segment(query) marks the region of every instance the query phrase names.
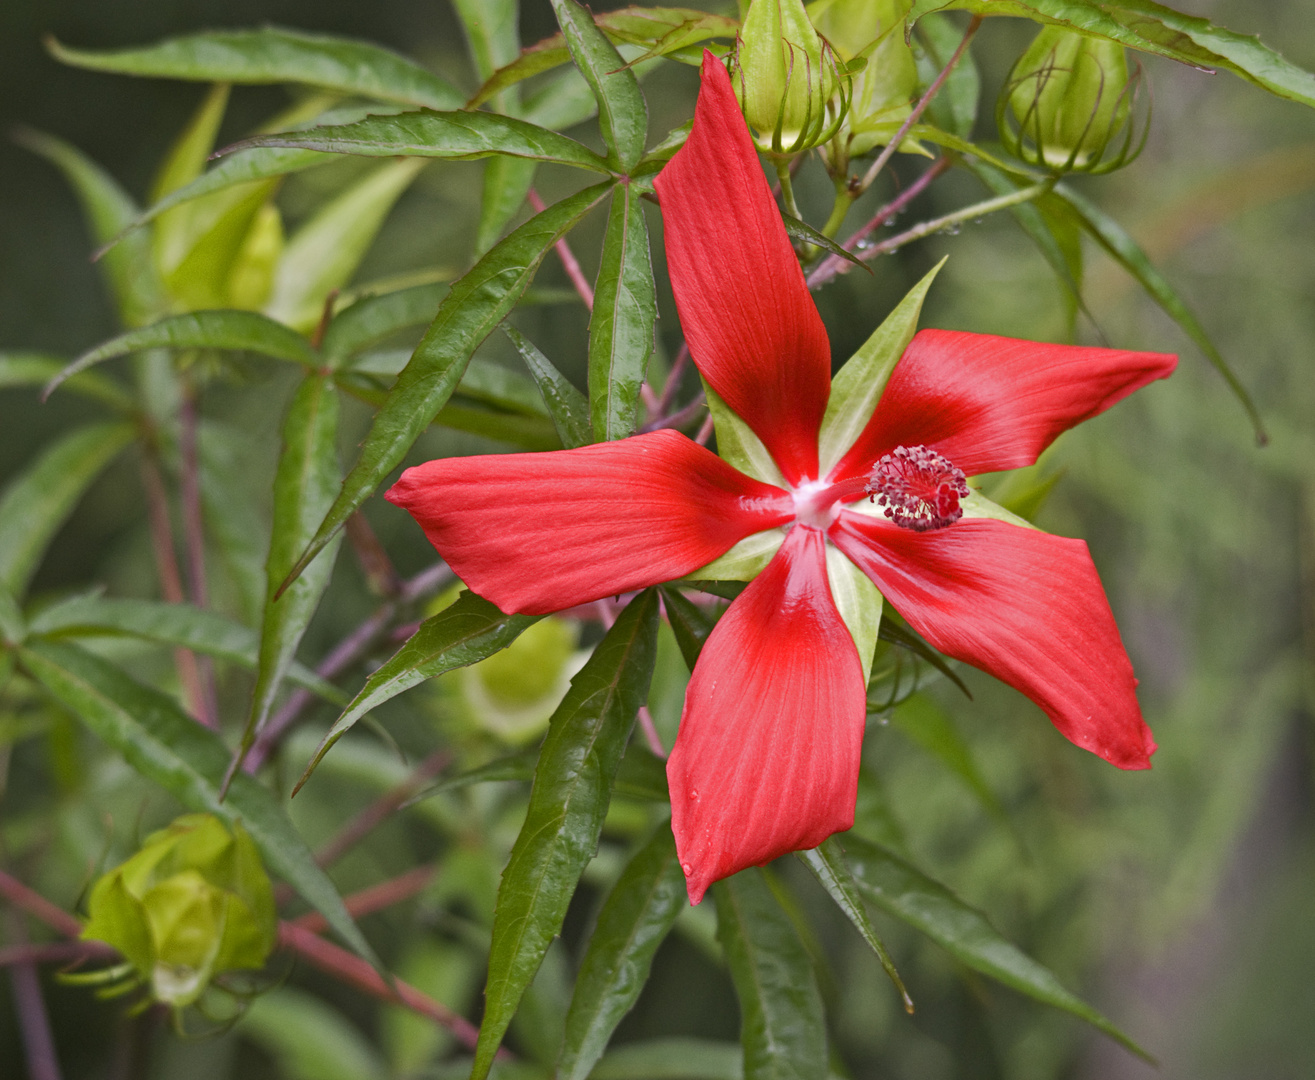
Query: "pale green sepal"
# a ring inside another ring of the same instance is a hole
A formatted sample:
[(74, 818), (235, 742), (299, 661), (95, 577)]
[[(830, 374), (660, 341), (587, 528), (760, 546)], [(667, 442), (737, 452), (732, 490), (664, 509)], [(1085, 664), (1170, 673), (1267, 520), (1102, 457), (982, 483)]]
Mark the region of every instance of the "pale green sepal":
[(979, 519), (985, 518), (998, 520), (1024, 528), (1036, 530), (1036, 526), (1025, 519), (1013, 513), (989, 499), (979, 491), (970, 487), (968, 496), (960, 500), (960, 506), (963, 512), (962, 520)]
[(826, 547), (827, 569), (832, 598), (854, 641), (862, 667), (864, 687), (870, 676), (877, 640), (884, 598), (871, 579), (837, 548), (828, 543)]
[(828, 404), (819, 433), (819, 453), (820, 475), (825, 477), (855, 442), (875, 410), (891, 371), (914, 336), (923, 302), (932, 282), (945, 262), (944, 257), (910, 291), (833, 378)]
[(722, 556), (701, 568), (690, 573), (687, 577), (692, 580), (750, 581), (766, 567), (784, 542), (784, 531), (780, 529), (772, 529), (745, 537)]
[(716, 393), (704, 380), (705, 396), (714, 421), (717, 440), (717, 451), (720, 457), (739, 471), (755, 479), (782, 488), (788, 486), (770, 453), (755, 433)]

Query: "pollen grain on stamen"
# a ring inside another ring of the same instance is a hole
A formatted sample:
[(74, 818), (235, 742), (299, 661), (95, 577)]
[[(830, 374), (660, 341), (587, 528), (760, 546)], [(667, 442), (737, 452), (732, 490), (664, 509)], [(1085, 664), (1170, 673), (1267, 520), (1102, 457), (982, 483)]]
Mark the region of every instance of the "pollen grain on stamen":
[(912, 447), (900, 446), (880, 459), (869, 475), (866, 487), (870, 499), (883, 508), (886, 517), (898, 526), (921, 532), (944, 528), (958, 521), (963, 514), (959, 501), (969, 494), (965, 474), (946, 457), (919, 444)]

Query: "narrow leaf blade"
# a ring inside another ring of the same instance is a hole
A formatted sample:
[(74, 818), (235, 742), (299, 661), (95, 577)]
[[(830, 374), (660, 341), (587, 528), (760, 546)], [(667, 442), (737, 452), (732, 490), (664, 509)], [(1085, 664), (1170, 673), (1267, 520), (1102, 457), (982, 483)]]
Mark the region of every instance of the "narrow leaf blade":
[(594, 651), (554, 714), (540, 756), (525, 823), (513, 849), (499, 889), (485, 993), (485, 1010), (477, 1045), (472, 1080), (486, 1078), (502, 1038), (552, 939), (558, 934), (581, 873), (595, 852), (610, 799), (612, 783), (639, 706), (646, 700), (656, 654), (658, 604), (656, 592), (650, 589), (632, 601)]
[(1083, 1019), (1150, 1062), (1154, 1059), (1095, 1010), (1065, 989), (1050, 971), (1032, 959), (998, 933), (981, 912), (963, 902), (949, 890), (886, 849), (848, 833), (842, 843), (861, 893), (872, 903), (931, 938), (967, 966), (1034, 999)]
[(601, 1057), (617, 1025), (636, 1002), (647, 980), (654, 956), (686, 902), (685, 882), (668, 822), (663, 822), (650, 840), (631, 859), (604, 902), (580, 968), (567, 1017), (564, 1042), (556, 1073), (559, 1080), (585, 1080)]
[(590, 444), (594, 439), (587, 401), (577, 388), (527, 339), (508, 323), (503, 323), (503, 330), (522, 357), (536, 382), (554, 425), (565, 447), (573, 448)]
[(506, 647), (539, 617), (524, 615), (506, 615), (489, 602), (466, 590), (453, 604), (426, 620), (390, 659), (372, 674), (356, 697), (351, 701), (320, 744), (297, 785), (299, 789), (331, 746), (363, 716), (411, 687), (445, 672), (477, 662)]
[(593, 429), (601, 441), (623, 438), (636, 432), (640, 392), (649, 355), (653, 349), (656, 297), (646, 220), (641, 202), (631, 184), (620, 184), (614, 189), (590, 323), (589, 358), (590, 409)]
[(454, 109), (462, 106), (462, 96), (449, 83), (397, 53), (365, 42), (320, 34), (267, 27), (254, 30), (212, 31), (167, 39), (144, 47), (105, 51), (75, 49), (48, 38), (47, 47), (55, 58), (77, 67), (123, 74), (211, 82), (247, 84), (297, 83), (335, 92), (438, 109)]
[(532, 279), (549, 248), (605, 196), (610, 185), (600, 184), (568, 197), (526, 222), (501, 241), (450, 289), (430, 327), (373, 422), (358, 459), (316, 535), (289, 575), (289, 580), (303, 570), (399, 462), (455, 391), (476, 348), (509, 313)]
[(0, 496), (0, 585), (17, 597), (22, 597), (47, 547), (92, 482), (135, 437), (134, 427), (124, 422), (91, 425), (70, 432), (45, 449), (30, 466), (11, 481)]
[(108, 662), (70, 643), (35, 641), (21, 652), (22, 665), (53, 697), (80, 717), (96, 736), (120, 754), (137, 772), (162, 786), (190, 810), (212, 813), (231, 823), (242, 822), (271, 867), (329, 922), (330, 926), (365, 959), (378, 966), (377, 958), (346, 910), (339, 895), (273, 795), (253, 778), (241, 774), (234, 780), (227, 799), (221, 800), (218, 792), (230, 755), (218, 736), (186, 716), (172, 698), (135, 681)]
[(823, 1008), (810, 957), (791, 919), (774, 896), (762, 870), (754, 867), (714, 884), (719, 939), (723, 945), (740, 1004), (745, 1080), (814, 1080), (828, 1075), (828, 1059)]

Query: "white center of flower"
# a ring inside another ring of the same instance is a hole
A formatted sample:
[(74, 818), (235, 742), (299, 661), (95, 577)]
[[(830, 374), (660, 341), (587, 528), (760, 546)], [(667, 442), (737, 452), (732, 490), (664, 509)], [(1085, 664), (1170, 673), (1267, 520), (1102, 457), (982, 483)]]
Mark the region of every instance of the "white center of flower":
[(797, 521), (803, 524), (825, 530), (834, 522), (839, 515), (841, 507), (832, 484), (819, 480), (814, 480), (803, 483), (791, 491)]

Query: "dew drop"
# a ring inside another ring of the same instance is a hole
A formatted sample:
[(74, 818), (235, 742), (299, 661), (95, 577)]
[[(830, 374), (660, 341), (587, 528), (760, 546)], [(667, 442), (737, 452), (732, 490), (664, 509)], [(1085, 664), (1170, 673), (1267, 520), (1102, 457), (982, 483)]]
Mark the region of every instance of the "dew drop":
[(699, 794), (696, 789), (691, 789), (689, 793), (689, 799), (697, 801), (699, 798)]
[(685, 862), (681, 864), (681, 866), (683, 872), (687, 877), (691, 875), (693, 871), (692, 864)]

